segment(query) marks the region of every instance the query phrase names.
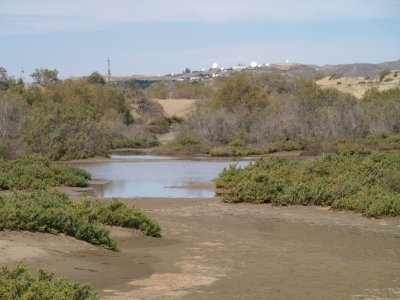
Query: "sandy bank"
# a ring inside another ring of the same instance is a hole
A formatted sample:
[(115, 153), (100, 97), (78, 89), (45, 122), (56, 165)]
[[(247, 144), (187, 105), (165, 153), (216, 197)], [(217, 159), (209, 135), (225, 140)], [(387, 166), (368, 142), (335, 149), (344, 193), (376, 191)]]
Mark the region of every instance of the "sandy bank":
[(123, 201), (141, 208), (160, 223), (165, 237), (158, 239), (145, 237), (132, 230), (112, 228), (112, 234), (119, 242), (121, 252), (111, 252), (68, 237), (22, 232), (0, 232), (0, 265), (11, 265), (22, 259), (33, 267), (43, 266), (71, 279), (91, 283), (101, 294), (104, 299), (330, 299), (397, 299), (400, 292), (400, 218), (366, 219), (355, 213), (331, 211), (320, 207), (273, 207), (269, 205), (241, 204), (237, 205), (223, 204), (217, 199), (172, 199), (151, 198), (147, 199), (127, 199)]

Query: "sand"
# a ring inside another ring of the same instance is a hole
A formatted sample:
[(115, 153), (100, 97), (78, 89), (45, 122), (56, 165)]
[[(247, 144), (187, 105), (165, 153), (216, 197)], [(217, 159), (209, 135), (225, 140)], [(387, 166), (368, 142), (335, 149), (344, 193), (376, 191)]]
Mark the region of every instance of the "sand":
[(164, 109), (166, 117), (171, 117), (176, 116), (181, 117), (186, 117), (188, 113), (190, 113), (193, 109), (197, 100), (191, 99), (155, 99), (153, 100), (161, 104)]
[(91, 283), (104, 299), (356, 299), (400, 299), (400, 218), (368, 219), (351, 212), (338, 212), (319, 207), (273, 207), (269, 205), (240, 204), (236, 205), (224, 204), (218, 199), (128, 199), (124, 201), (142, 209), (162, 225), (164, 237), (160, 239), (146, 237), (133, 230), (112, 227), (112, 235), (118, 240), (121, 252), (108, 251), (68, 237), (26, 232), (0, 232), (0, 265), (13, 265), (19, 261), (24, 261), (32, 267), (45, 267), (73, 280)]

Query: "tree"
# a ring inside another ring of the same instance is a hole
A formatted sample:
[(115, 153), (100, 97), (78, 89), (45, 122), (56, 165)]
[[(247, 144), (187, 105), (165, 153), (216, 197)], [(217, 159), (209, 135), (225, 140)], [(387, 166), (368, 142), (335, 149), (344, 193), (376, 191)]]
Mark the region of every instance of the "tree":
[(7, 71), (4, 67), (0, 67), (0, 90), (4, 90), (3, 91), (8, 89), (10, 85), (14, 80), (8, 76), (8, 72)]
[(87, 77), (87, 82), (90, 84), (96, 84), (105, 85), (106, 83), (105, 79), (104, 78), (99, 72), (96, 71)]
[(231, 112), (236, 111), (245, 111), (250, 112), (260, 110), (264, 108), (268, 105), (268, 96), (261, 88), (244, 75), (240, 75), (238, 76), (234, 76), (224, 79), (214, 99), (213, 103), (216, 108), (224, 108)]
[(41, 84), (48, 84), (53, 82), (57, 82), (59, 80), (58, 77), (58, 70), (54, 69), (55, 70), (45, 69), (38, 69), (36, 68), (34, 74), (33, 72), (30, 76), (34, 81), (34, 83)]

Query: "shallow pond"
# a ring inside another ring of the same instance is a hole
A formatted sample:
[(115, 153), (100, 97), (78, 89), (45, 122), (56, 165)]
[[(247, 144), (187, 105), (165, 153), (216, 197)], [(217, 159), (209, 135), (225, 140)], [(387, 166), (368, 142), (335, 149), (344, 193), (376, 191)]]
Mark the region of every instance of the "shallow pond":
[[(160, 197), (183, 198), (210, 198), (215, 196), (214, 191), (201, 186), (201, 184), (210, 184), (215, 177), (226, 167), (232, 164), (237, 164), (241, 166), (247, 165), (250, 161), (214, 160), (208, 160), (200, 159), (196, 160), (169, 158), (171, 157), (151, 156), (114, 155), (110, 161), (94, 163), (80, 163), (75, 165), (91, 172), (93, 180), (108, 181), (104, 184), (93, 185), (94, 190), (93, 192), (95, 197), (119, 197), (123, 198), (136, 197)], [(196, 185), (190, 189), (178, 187)]]

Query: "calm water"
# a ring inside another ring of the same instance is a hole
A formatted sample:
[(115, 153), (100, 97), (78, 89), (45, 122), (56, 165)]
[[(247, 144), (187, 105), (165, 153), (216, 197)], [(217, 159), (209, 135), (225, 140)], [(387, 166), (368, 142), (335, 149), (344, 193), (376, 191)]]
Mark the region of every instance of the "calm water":
[[(218, 161), (196, 160), (173, 159), (168, 157), (146, 156), (129, 156), (119, 155), (111, 157), (119, 160), (97, 163), (79, 164), (78, 166), (90, 172), (93, 180), (99, 180), (110, 181), (107, 184), (94, 186), (94, 196), (101, 197), (119, 197), (123, 198), (134, 197), (166, 197), (189, 198), (210, 198), (214, 196), (214, 192), (209, 190), (193, 189), (180, 189), (172, 187), (194, 184), (210, 183), (223, 169), (231, 164), (237, 164), (243, 166), (248, 164), (248, 161)], [(126, 161), (121, 161), (121, 159), (126, 159)]]

